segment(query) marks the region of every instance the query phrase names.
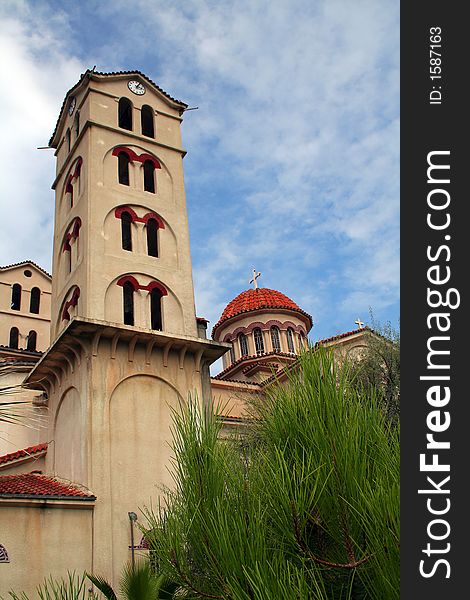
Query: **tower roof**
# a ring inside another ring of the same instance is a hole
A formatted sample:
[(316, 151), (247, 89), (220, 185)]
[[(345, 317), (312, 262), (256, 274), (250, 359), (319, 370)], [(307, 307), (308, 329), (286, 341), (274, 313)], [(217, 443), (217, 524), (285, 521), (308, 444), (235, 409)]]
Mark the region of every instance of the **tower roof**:
[(297, 312), (305, 316), (312, 326), (312, 317), (304, 311), (292, 300), (284, 294), (278, 291), (267, 288), (257, 288), (244, 291), (234, 298), (225, 308), (220, 319), (213, 328), (212, 333), (213, 337), (216, 331), (223, 323), (236, 316), (255, 311), (266, 309), (282, 309)]
[(76, 92), (83, 83), (93, 79), (98, 80), (106, 78), (110, 79), (112, 78), (117, 79), (129, 76), (140, 76), (146, 83), (151, 85), (156, 90), (173, 105), (179, 109), (181, 115), (188, 106), (187, 104), (174, 98), (143, 73), (138, 70), (127, 71), (105, 72), (96, 71), (93, 69), (87, 69), (80, 77), (79, 81), (67, 92), (63, 101), (53, 133), (49, 141), (49, 146), (55, 148), (57, 143), (56, 136), (63, 113), (64, 114), (67, 101), (71, 94)]

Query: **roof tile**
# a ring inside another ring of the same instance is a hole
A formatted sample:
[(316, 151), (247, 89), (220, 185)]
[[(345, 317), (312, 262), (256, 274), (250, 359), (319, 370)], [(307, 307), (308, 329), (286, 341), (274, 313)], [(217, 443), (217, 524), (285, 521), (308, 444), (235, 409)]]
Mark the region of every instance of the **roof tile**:
[(0, 456), (0, 464), (4, 464), (11, 461), (27, 457), (31, 457), (38, 453), (47, 451), (48, 443), (41, 443), (27, 448), (18, 450), (4, 455)]
[(25, 473), (27, 474), (4, 475), (0, 477), (0, 497), (5, 496), (13, 496), (17, 497), (26, 496), (33, 496), (53, 498), (60, 498), (95, 499), (94, 495), (72, 483), (65, 482), (53, 477), (34, 473)]

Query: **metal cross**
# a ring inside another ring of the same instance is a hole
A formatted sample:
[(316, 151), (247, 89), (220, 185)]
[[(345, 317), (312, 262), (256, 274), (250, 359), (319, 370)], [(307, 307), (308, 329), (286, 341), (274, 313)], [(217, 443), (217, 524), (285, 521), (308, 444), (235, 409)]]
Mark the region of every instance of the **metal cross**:
[(257, 279), (261, 276), (261, 272), (256, 272), (256, 269), (253, 269), (253, 278), (254, 279), (250, 280), (250, 284), (253, 283), (254, 285), (254, 289), (257, 289), (258, 287)]
[(357, 324), (359, 329), (362, 329), (364, 325), (364, 324), (358, 317), (357, 320), (356, 319), (355, 324)]

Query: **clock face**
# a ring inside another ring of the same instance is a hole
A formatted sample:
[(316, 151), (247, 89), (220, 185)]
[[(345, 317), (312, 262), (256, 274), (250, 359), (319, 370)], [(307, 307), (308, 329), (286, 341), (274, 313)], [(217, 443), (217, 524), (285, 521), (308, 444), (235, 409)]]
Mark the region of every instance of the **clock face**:
[(73, 96), (70, 100), (68, 112), (69, 112), (69, 115), (72, 115), (73, 112), (76, 104), (76, 98), (74, 97)]
[(145, 87), (140, 82), (133, 80), (132, 80), (128, 82), (128, 86), (129, 90), (135, 94), (139, 95), (143, 95), (145, 92)]

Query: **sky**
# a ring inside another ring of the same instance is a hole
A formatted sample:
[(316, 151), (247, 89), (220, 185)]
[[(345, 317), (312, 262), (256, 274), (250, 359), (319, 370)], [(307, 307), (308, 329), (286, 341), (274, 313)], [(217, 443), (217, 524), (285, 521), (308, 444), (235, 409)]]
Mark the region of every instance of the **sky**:
[(51, 272), (54, 196), (51, 186), (55, 168), (54, 150), (37, 148), (47, 146), (65, 95), (88, 67), (102, 72), (139, 69), (172, 96), (198, 109), (186, 112), (182, 126), (183, 144), (188, 153), (184, 163), (197, 315), (208, 319), (212, 328), (228, 302), (249, 286), (253, 268), (262, 273), (258, 285), (283, 292), (313, 317), (312, 342), (356, 328), (355, 320), (384, 322), (399, 323), (399, 2), (395, 0), (177, 0), (99, 0), (63, 1), (44, 0), (0, 0), (0, 132), (0, 265), (7, 265), (29, 259)]

